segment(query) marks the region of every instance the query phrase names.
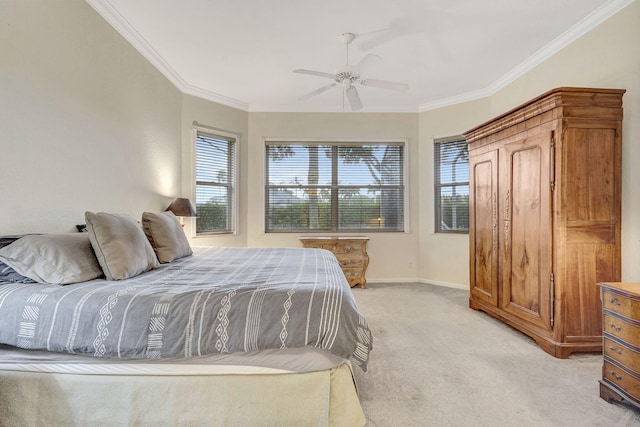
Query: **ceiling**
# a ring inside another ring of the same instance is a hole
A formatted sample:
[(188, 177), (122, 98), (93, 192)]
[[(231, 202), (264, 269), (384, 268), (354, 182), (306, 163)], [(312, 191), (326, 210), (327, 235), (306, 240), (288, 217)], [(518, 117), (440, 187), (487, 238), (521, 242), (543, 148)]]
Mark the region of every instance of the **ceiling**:
[(346, 64), (346, 47), (339, 37), (344, 32), (356, 33), (356, 38), (349, 46), (350, 64), (356, 63), (370, 52), (382, 58), (362, 72), (362, 77), (408, 83), (410, 89), (400, 92), (357, 85), (365, 112), (417, 112), (490, 95), (629, 4), (634, 0), (321, 0), (182, 0), (86, 0), (106, 20), (183, 92), (248, 111), (350, 111), (339, 86), (302, 102), (300, 96), (333, 82), (327, 78), (293, 73), (298, 68), (334, 73)]

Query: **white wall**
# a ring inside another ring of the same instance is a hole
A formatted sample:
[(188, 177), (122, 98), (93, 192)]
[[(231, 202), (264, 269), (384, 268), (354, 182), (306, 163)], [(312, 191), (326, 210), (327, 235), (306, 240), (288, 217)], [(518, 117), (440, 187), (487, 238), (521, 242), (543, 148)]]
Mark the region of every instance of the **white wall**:
[(75, 231), (74, 224), (84, 223), (84, 210), (124, 212), (139, 218), (143, 210), (162, 209), (181, 191), (180, 110), (182, 95), (92, 9), (82, 1), (45, 1), (2, 1), (0, 5), (0, 191), (2, 198), (0, 213), (0, 234)]

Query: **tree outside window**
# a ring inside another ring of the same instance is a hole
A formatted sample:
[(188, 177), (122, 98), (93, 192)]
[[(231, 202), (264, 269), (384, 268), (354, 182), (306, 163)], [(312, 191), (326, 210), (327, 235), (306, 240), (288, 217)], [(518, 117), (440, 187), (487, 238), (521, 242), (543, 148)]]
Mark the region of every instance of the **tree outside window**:
[(366, 144), (290, 143), (268, 142), (266, 147), (265, 230), (269, 232), (308, 232), (331, 231), (404, 231), (404, 143)]

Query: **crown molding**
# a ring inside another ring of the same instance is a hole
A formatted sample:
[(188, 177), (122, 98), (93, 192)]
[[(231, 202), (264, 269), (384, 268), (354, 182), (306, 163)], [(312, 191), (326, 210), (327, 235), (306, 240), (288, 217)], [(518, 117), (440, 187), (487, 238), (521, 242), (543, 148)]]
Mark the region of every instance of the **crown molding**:
[(562, 34), (490, 85), (487, 89), (492, 95), (509, 84), (513, 82), (563, 49), (611, 17), (637, 0), (610, 0), (577, 23)]
[(181, 92), (245, 111), (249, 111), (249, 104), (244, 102), (197, 87), (186, 82), (164, 59), (111, 4), (108, 0), (84, 0), (99, 14), (122, 36), (137, 50)]
[[(488, 97), (493, 95), (528, 72), (620, 11), (638, 0), (611, 0), (591, 13), (551, 42), (485, 88), (480, 89), (441, 99), (427, 102), (414, 107), (405, 106), (390, 108), (373, 108), (359, 112), (374, 112), (399, 113), (422, 112), (441, 108)], [(207, 90), (187, 83), (111, 4), (108, 0), (84, 0), (174, 85), (181, 92), (234, 108), (249, 112), (342, 112), (341, 108), (316, 109), (300, 106), (254, 105)]]
[(638, 0), (610, 0), (577, 23), (548, 44), (485, 88), (451, 97), (421, 104), (417, 109), (421, 112), (427, 111), (492, 96), (500, 90), (516, 80), (560, 51), (620, 11)]
[(315, 107), (304, 105), (251, 105), (249, 108), (249, 112), (274, 112), (307, 113), (392, 113), (418, 113), (418, 109), (414, 106), (375, 107), (375, 106), (370, 107), (364, 106), (361, 110), (353, 111), (348, 107), (342, 108), (342, 106), (329, 106)]

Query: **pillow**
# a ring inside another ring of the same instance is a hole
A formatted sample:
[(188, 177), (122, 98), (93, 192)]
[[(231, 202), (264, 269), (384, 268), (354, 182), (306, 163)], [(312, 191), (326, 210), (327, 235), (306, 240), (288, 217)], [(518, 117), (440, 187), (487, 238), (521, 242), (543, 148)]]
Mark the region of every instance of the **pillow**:
[(88, 233), (94, 252), (105, 275), (108, 280), (120, 280), (135, 276), (158, 267), (158, 262), (156, 256), (140, 225), (131, 217), (125, 214), (106, 213), (102, 212), (95, 213), (87, 211), (85, 215)]
[(176, 259), (194, 254), (193, 253), (182, 227), (176, 216), (170, 211), (159, 213), (144, 212), (142, 216), (142, 225), (145, 233), (149, 241), (155, 252), (160, 263), (168, 263)]
[(69, 284), (91, 280), (102, 276), (102, 271), (94, 253), (88, 236), (84, 234), (74, 233), (60, 234), (28, 235), (0, 249), (0, 260), (20, 274), (37, 282), (48, 284)]

